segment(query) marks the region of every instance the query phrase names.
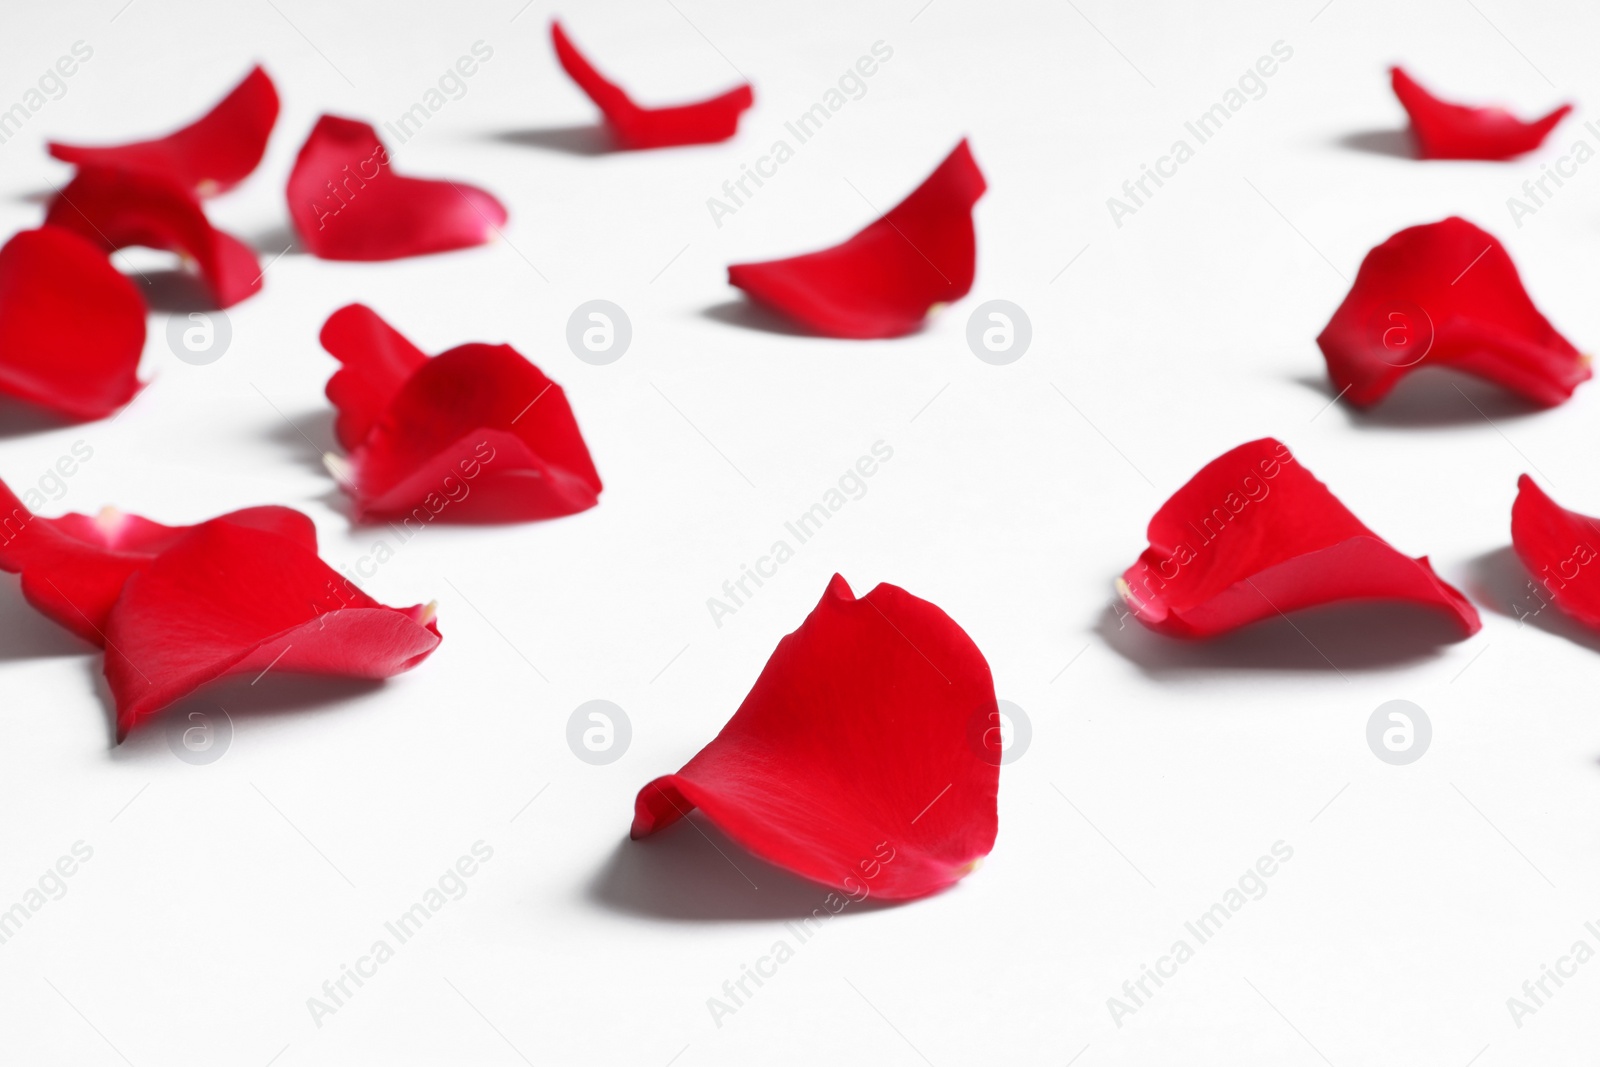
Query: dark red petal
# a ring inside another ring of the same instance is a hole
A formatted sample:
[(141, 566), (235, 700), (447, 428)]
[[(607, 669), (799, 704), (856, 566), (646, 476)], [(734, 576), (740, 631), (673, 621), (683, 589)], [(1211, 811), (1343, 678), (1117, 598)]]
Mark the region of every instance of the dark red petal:
[(386, 149), (370, 124), (323, 114), (301, 149), (288, 181), (287, 194), (291, 218), (307, 249), (319, 257), (338, 260), (378, 261), (453, 250), (487, 243), (507, 220), (506, 210), (490, 193), (460, 182), (402, 177), (394, 172)]
[(1600, 630), (1600, 567), (1593, 566), (1600, 551), (1600, 520), (1561, 508), (1525, 474), (1518, 479), (1519, 493), (1513, 505), (1511, 527), (1513, 547), (1520, 560), (1536, 581), (1561, 610), (1586, 625)]
[(106, 629), (105, 675), (116, 703), (119, 738), (161, 708), (226, 675), (267, 670), (378, 679), (410, 669), (430, 654), (440, 639), (430, 608), (395, 609), (379, 604), (326, 565), (306, 546), (271, 532), (225, 522), (211, 522), (194, 529), (129, 580), (109, 614)]
[[(168, 526), (108, 508), (96, 517), (70, 513), (53, 519), (35, 515), (5, 485), (0, 482), (0, 570), (20, 574), (23, 596), (42, 614), (91, 643), (103, 646), (108, 615), (129, 576), (139, 571), (192, 530), (192, 526)], [(287, 507), (268, 506), (238, 510), (214, 520), (264, 530), (316, 551), (316, 533), (309, 517)]]
[(166, 175), (156, 172), (104, 167), (84, 167), (51, 203), (46, 224), (66, 228), (100, 244), (107, 252), (130, 246), (143, 246), (177, 253), (191, 261), (219, 308), (228, 308), (260, 290), (263, 271), (253, 250), (238, 239), (212, 227), (196, 194)]
[(1347, 296), (1318, 338), (1334, 387), (1351, 403), (1363, 408), (1384, 398), (1401, 378), (1421, 366), (1443, 366), (1483, 378), (1540, 405), (1555, 405), (1567, 399), (1578, 384), (1592, 377), (1588, 357), (1578, 352), (1533, 305), (1505, 248), (1496, 238), (1461, 218), (1403, 229), (1368, 253)]
[(366, 306), (352, 303), (333, 313), (322, 328), (319, 339), (323, 347), (344, 365), (329, 381), (324, 391), (337, 410), (336, 437), (345, 450), (353, 450), (365, 440), (372, 426), (410, 378), (426, 361), (428, 357)]
[(87, 147), (50, 142), (49, 151), (58, 159), (82, 166), (105, 166), (155, 172), (170, 178), (199, 196), (210, 196), (227, 190), (248, 176), (261, 161), (279, 110), (279, 97), (266, 71), (257, 66), (214, 108), (198, 120), (162, 138), (115, 146)]
[(110, 264), (104, 252), (75, 234), (54, 226), (15, 234), (0, 250), (0, 392), (76, 419), (102, 419), (127, 403), (139, 389), (137, 371), (146, 333), (146, 308), (134, 285)]
[(970, 211), (987, 187), (964, 139), (928, 178), (901, 203), (843, 244), (818, 252), (781, 260), (729, 266), (729, 282), (754, 298), (822, 335), (852, 338), (898, 337), (916, 330), (936, 307), (962, 297), (970, 290), (975, 271), (975, 234)]
[(1352, 600), (1396, 600), (1438, 608), (1454, 617), (1468, 636), (1482, 627), (1477, 613), (1463, 595), (1437, 577), (1425, 557), (1409, 559), (1367, 528), (1275, 439), (1265, 438), (1235, 448), (1208, 464), (1162, 506), (1148, 525), (1149, 546), (1118, 582), (1118, 589), (1140, 622), (1161, 633), (1184, 638), (1212, 637), (1263, 619), (1312, 606)]
[(1569, 103), (1532, 122), (1524, 122), (1501, 108), (1475, 108), (1448, 103), (1431, 94), (1397, 66), (1390, 70), (1393, 89), (1410, 118), (1421, 158), (1437, 159), (1508, 160), (1539, 147), (1550, 132), (1573, 108)]
[(626, 148), (641, 149), (725, 141), (736, 133), (740, 115), (753, 104), (753, 90), (746, 84), (704, 101), (671, 107), (647, 108), (637, 105), (623, 89), (607, 79), (577, 50), (557, 21), (551, 23), (551, 37), (559, 62), (568, 74), (600, 109), (618, 141)]
[(970, 872), (991, 849), (996, 836), (999, 765), (972, 742), (973, 724), (991, 722), (997, 706), (989, 665), (969, 636), (938, 607), (884, 583), (858, 600), (838, 575), (800, 628), (782, 639), (744, 702), (719, 734), (678, 772), (649, 782), (637, 796), (631, 837), (644, 837), (675, 822), (695, 807), (732, 839), (770, 863), (860, 898), (860, 891), (885, 899), (910, 899), (942, 890)]

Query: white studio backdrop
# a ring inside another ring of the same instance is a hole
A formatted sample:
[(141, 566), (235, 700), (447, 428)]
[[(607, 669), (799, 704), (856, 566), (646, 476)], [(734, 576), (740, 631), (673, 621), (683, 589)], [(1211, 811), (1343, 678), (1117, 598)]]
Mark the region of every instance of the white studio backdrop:
[[(1467, 384), (1421, 375), (1370, 417), (1333, 405), (1315, 340), (1367, 249), (1403, 226), (1460, 213), (1503, 238), (1537, 304), (1582, 348), (1600, 339), (1600, 167), (1581, 169), (1534, 214), (1513, 221), (1506, 200), (1590, 131), (1600, 13), (1588, 5), (1455, 0), (1130, 5), (951, 0), (753, 5), (718, 2), (365, 4), (103, 0), (5, 9), (0, 108), (81, 40), (94, 54), (0, 149), (0, 224), (31, 228), (70, 169), (45, 155), (45, 139), (116, 143), (186, 123), (261, 61), (285, 102), (265, 162), (209, 212), (270, 260), (262, 293), (229, 311), (230, 349), (209, 366), (180, 361), (164, 339), (182, 300), (155, 293), (141, 395), (116, 420), (59, 429), (8, 408), (0, 434), (0, 478), (47, 494), (46, 514), (111, 506), (174, 523), (272, 502), (310, 513), (330, 564), (355, 570), (387, 530), (354, 526), (318, 454), (332, 446), (320, 323), (345, 302), (364, 301), (430, 353), (472, 340), (511, 343), (565, 387), (606, 486), (597, 509), (547, 524), (430, 528), (361, 580), (387, 604), (438, 600), (443, 645), (421, 668), (380, 685), (246, 679), (205, 691), (111, 748), (99, 661), (0, 583), (0, 909), (45, 883), (47, 900), (0, 948), (0, 1061), (19, 1064), (971, 1064), (1571, 1064), (1595, 1047), (1600, 964), (1581, 965), (1520, 1021), (1505, 1006), (1581, 941), (1600, 946), (1600, 732), (1592, 686), (1598, 643), (1548, 612), (1521, 624), (1511, 613), (1523, 580), (1505, 558), (1516, 476), (1533, 472), (1566, 507), (1600, 513), (1595, 384), (1556, 410), (1528, 415)], [(974, 637), (1033, 736), (1001, 774), (999, 840), (983, 868), (947, 893), (903, 906), (846, 911), (802, 944), (789, 926), (826, 892), (759, 864), (705, 824), (627, 843), (634, 793), (709, 741), (837, 570), (861, 593), (886, 580), (940, 605)], [(1177, 645), (1118, 617), (1111, 582), (1142, 550), (1149, 515), (1204, 462), (1238, 443), (1277, 435), (1370, 526), (1474, 596), (1486, 628), (1454, 645), (1414, 611), (1315, 612), (1203, 646)], [(876, 344), (769, 330), (724, 283), (726, 264), (803, 252), (849, 235), (913, 187), (964, 135), (986, 175), (974, 292), (911, 338)], [(393, 123), (481, 41), (493, 54), (395, 155), (398, 171), (481, 184), (510, 208), (504, 240), (480, 250), (380, 264), (326, 263), (292, 249), (282, 189), (294, 154), (319, 112)], [(648, 103), (688, 100), (751, 78), (757, 102), (728, 144), (645, 153), (603, 152), (592, 107), (556, 66), (547, 38), (555, 14), (606, 71)], [(1535, 112), (1569, 98), (1580, 107), (1541, 150), (1510, 165), (1408, 160), (1386, 68), (1398, 60), (1442, 94)], [(705, 604), (880, 442), (893, 458), (735, 614), (714, 622)], [(736, 212), (715, 220), (706, 204), (880, 42), (893, 57)], [(1274, 49), (1291, 53), (1246, 105), (1133, 214), (1114, 221), (1106, 203)], [(622, 360), (595, 367), (567, 348), (568, 315), (594, 298), (625, 309), (633, 338)], [(968, 349), (967, 316), (991, 298), (1025, 309), (1033, 340), (1017, 362), (994, 367)], [(1243, 878), (1248, 903), (1124, 1016), (1108, 1010)], [(1387, 700), (1411, 700), (1433, 724), (1425, 756), (1395, 767), (1368, 748), (1367, 720)], [(589, 765), (567, 747), (568, 716), (596, 698), (625, 709), (632, 743), (614, 763)], [(174, 755), (171, 726), (223, 706), (231, 736), (219, 759), (200, 765)], [(706, 1006), (782, 940), (794, 953), (730, 1016)], [(307, 1008), (382, 940), (395, 951), (326, 1015)], [(402, 944), (385, 928), (433, 888), (449, 901)], [(48, 473), (76, 446), (93, 452), (68, 478)], [(160, 277), (164, 256), (117, 257)]]

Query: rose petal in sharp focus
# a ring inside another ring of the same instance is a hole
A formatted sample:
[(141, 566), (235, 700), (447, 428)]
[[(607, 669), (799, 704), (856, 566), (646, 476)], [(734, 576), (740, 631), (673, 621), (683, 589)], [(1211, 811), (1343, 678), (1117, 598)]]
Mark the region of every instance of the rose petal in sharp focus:
[(378, 603), (343, 578), (302, 543), (262, 529), (212, 521), (189, 532), (128, 581), (107, 617), (105, 675), (117, 706), (118, 738), (165, 706), (226, 675), (267, 670), (380, 680), (409, 669), (430, 655), (441, 639), (429, 608), (394, 609)]
[(279, 110), (279, 99), (273, 83), (264, 70), (258, 65), (205, 116), (162, 138), (113, 146), (90, 147), (51, 142), (48, 151), (58, 159), (82, 166), (101, 166), (154, 172), (172, 179), (198, 196), (210, 196), (227, 190), (248, 176), (261, 161)]
[(324, 324), (319, 339), (323, 347), (343, 364), (326, 385), (326, 394), (337, 410), (336, 437), (345, 450), (353, 450), (365, 440), (371, 428), (414, 373), (426, 362), (428, 357), (368, 307), (354, 303), (337, 310)]
[(1578, 384), (1591, 378), (1590, 361), (1567, 341), (1532, 303), (1507, 252), (1497, 239), (1464, 219), (1453, 217), (1400, 231), (1368, 253), (1347, 296), (1317, 339), (1335, 389), (1349, 402), (1361, 408), (1385, 398), (1401, 378), (1420, 367), (1441, 366), (1480, 377), (1543, 407), (1566, 401)]
[(1255, 622), (1316, 605), (1363, 600), (1403, 601), (1438, 609), (1453, 617), (1467, 637), (1482, 627), (1477, 612), (1461, 593), (1437, 578), (1426, 558), (1407, 558), (1366, 527), (1278, 441), (1267, 437), (1235, 448), (1208, 464), (1160, 508), (1148, 526), (1149, 546), (1118, 581), (1118, 589), (1137, 619), (1149, 628), (1174, 637), (1208, 638)]
[(729, 139), (736, 133), (740, 115), (753, 104), (753, 92), (747, 83), (705, 101), (671, 107), (645, 108), (635, 103), (624, 90), (604, 77), (576, 48), (557, 21), (551, 23), (551, 37), (559, 62), (567, 73), (600, 109), (619, 143), (625, 148), (640, 149), (719, 142)]
[(964, 296), (970, 290), (975, 272), (975, 235), (971, 209), (987, 187), (964, 139), (927, 179), (902, 202), (846, 242), (832, 248), (787, 259), (730, 266), (729, 282), (753, 298), (818, 333), (845, 338), (876, 338), (900, 336), (918, 330), (933, 309)]
[(74, 419), (99, 419), (111, 414), (128, 402), (139, 389), (137, 370), (146, 335), (146, 308), (135, 286), (110, 264), (105, 253), (85, 239), (57, 226), (17, 233), (0, 250), (0, 392)]
[(163, 173), (101, 166), (85, 167), (52, 201), (46, 224), (65, 228), (101, 245), (108, 252), (131, 246), (143, 246), (176, 253), (191, 262), (219, 308), (231, 307), (261, 289), (263, 270), (253, 250), (241, 241), (211, 225), (195, 193)]
[(1514, 551), (1538, 584), (1537, 596), (1553, 601), (1562, 611), (1590, 628), (1600, 629), (1600, 520), (1561, 508), (1524, 473), (1518, 481), (1519, 492), (1513, 506), (1511, 528)]
[(1390, 70), (1393, 89), (1410, 118), (1420, 157), (1427, 159), (1508, 160), (1537, 148), (1554, 128), (1573, 108), (1565, 103), (1536, 121), (1524, 122), (1501, 108), (1468, 107), (1445, 102), (1427, 91), (1398, 66)]
[(697, 807), (728, 836), (761, 859), (860, 899), (863, 894), (889, 900), (909, 899), (940, 891), (966, 875), (991, 850), (996, 836), (999, 765), (971, 742), (972, 724), (996, 715), (997, 703), (988, 664), (969, 636), (939, 608), (886, 583), (859, 600), (837, 575), (801, 627), (781, 640), (747, 697), (720, 733), (679, 771), (648, 783), (637, 796), (631, 837), (638, 838), (657, 832)]
[(387, 151), (371, 125), (324, 114), (301, 148), (288, 181), (287, 196), (291, 219), (307, 250), (323, 259), (380, 261), (465, 248), (489, 242), (508, 217), (504, 207), (489, 193), (461, 182), (404, 177), (395, 173)]

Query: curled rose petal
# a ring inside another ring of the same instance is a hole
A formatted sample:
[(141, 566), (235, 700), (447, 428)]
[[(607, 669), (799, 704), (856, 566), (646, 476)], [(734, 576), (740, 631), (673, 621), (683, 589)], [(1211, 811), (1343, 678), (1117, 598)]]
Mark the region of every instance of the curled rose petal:
[(989, 666), (971, 638), (938, 607), (884, 583), (859, 600), (837, 574), (802, 626), (782, 639), (744, 701), (720, 733), (680, 770), (649, 782), (637, 796), (631, 836), (636, 839), (658, 832), (697, 807), (723, 832), (761, 859), (852, 896), (902, 900), (943, 890), (973, 870), (992, 847), (997, 833), (998, 760), (974, 743), (974, 724), (995, 722), (997, 705)]
[(116, 704), (118, 737), (169, 704), (226, 675), (267, 670), (372, 679), (385, 678), (414, 667), (431, 653), (440, 640), (431, 605), (399, 609), (380, 605), (327, 565), (306, 545), (273, 532), (226, 522), (211, 522), (188, 532), (128, 580), (107, 617), (105, 675)]
[[(195, 527), (165, 525), (108, 508), (95, 517), (72, 513), (53, 518), (35, 515), (4, 483), (0, 483), (0, 570), (21, 575), (21, 590), (30, 604), (47, 617), (87, 641), (103, 647), (108, 616), (128, 577), (142, 570)], [(287, 507), (269, 506), (239, 510), (213, 520), (269, 531), (315, 552), (317, 535), (309, 517)]]
[(1352, 404), (1363, 408), (1385, 398), (1400, 379), (1419, 367), (1440, 366), (1483, 378), (1536, 404), (1549, 407), (1567, 399), (1578, 384), (1591, 378), (1590, 361), (1559, 333), (1532, 303), (1506, 250), (1496, 238), (1462, 218), (1451, 218), (1402, 230), (1366, 254), (1351, 290), (1317, 339), (1336, 390)]
[(101, 419), (125, 405), (139, 389), (137, 370), (146, 335), (146, 308), (133, 283), (114, 268), (103, 251), (76, 234), (55, 226), (15, 234), (0, 250), (0, 392), (74, 419)]
[(103, 166), (154, 172), (170, 178), (200, 197), (211, 196), (227, 190), (248, 176), (260, 162), (279, 111), (279, 97), (272, 82), (264, 70), (258, 65), (206, 115), (165, 137), (115, 146), (90, 147), (51, 142), (48, 149), (55, 158), (81, 166)]
[(1600, 520), (1561, 508), (1525, 474), (1518, 479), (1519, 492), (1513, 506), (1511, 528), (1514, 551), (1541, 588), (1540, 597), (1548, 596), (1563, 612), (1587, 626), (1600, 630), (1600, 567), (1594, 566), (1600, 554)]
[(974, 277), (976, 248), (971, 210), (987, 187), (964, 139), (922, 184), (894, 208), (841, 245), (788, 259), (729, 266), (729, 282), (755, 299), (820, 334), (848, 338), (881, 338), (905, 335), (919, 328), (933, 310), (968, 293)]
[(1391, 71), (1392, 89), (1409, 115), (1421, 159), (1508, 160), (1537, 148), (1552, 130), (1573, 108), (1565, 103), (1536, 121), (1524, 122), (1499, 107), (1477, 108), (1448, 103), (1431, 94), (1400, 68), (1395, 66)]
[(551, 22), (551, 37), (559, 62), (567, 73), (600, 109), (619, 143), (630, 150), (726, 141), (736, 133), (740, 115), (753, 104), (753, 91), (746, 83), (718, 96), (692, 104), (647, 109), (635, 103), (622, 88), (605, 78), (575, 47), (558, 22)]
[(427, 359), (367, 308), (354, 304), (335, 313), (324, 327), (321, 342), (344, 365), (329, 382), (327, 394), (338, 410), (338, 435), (350, 458), (331, 464), (363, 517), (399, 519), (424, 525), (442, 516), (458, 522), (503, 522), (550, 518), (593, 508), (603, 487), (563, 389), (508, 345), (466, 344)]
[(1404, 601), (1441, 610), (1453, 617), (1467, 637), (1482, 627), (1477, 612), (1462, 594), (1438, 578), (1425, 557), (1410, 559), (1367, 528), (1276, 439), (1265, 438), (1236, 447), (1205, 466), (1158, 510), (1148, 526), (1149, 546), (1117, 582), (1119, 592), (1141, 624), (1166, 635), (1187, 638), (1212, 637), (1267, 618), (1318, 605), (1357, 600)]
[(335, 260), (380, 261), (465, 248), (489, 242), (508, 217), (504, 207), (489, 193), (461, 182), (404, 177), (395, 173), (387, 151), (371, 125), (326, 114), (320, 118), (300, 150), (287, 184), (288, 207), (296, 231), (312, 255)]
[(238, 239), (212, 226), (195, 194), (166, 175), (156, 172), (97, 166), (80, 168), (76, 177), (52, 201), (46, 224), (67, 229), (101, 245), (108, 252), (131, 246), (143, 246), (176, 253), (193, 266), (220, 309), (230, 307), (261, 289), (263, 270), (253, 250)]

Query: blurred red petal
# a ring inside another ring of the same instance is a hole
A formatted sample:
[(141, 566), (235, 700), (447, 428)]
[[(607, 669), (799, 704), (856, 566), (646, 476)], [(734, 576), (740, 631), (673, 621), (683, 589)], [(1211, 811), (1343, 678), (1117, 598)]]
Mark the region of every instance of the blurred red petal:
[(1359, 600), (1402, 601), (1437, 608), (1455, 618), (1466, 637), (1482, 627), (1477, 612), (1463, 595), (1436, 576), (1426, 558), (1410, 559), (1367, 528), (1276, 439), (1264, 438), (1235, 448), (1205, 466), (1158, 510), (1148, 526), (1149, 546), (1118, 582), (1118, 590), (1141, 624), (1172, 637), (1209, 638), (1258, 621), (1316, 605)]
[(1395, 66), (1390, 72), (1393, 89), (1410, 118), (1420, 157), (1426, 159), (1508, 160), (1537, 148), (1554, 128), (1573, 108), (1565, 103), (1536, 121), (1524, 122), (1499, 107), (1477, 108), (1448, 103), (1431, 94), (1400, 68)]
[(273, 83), (264, 70), (258, 65), (206, 115), (165, 137), (115, 146), (89, 147), (50, 142), (49, 151), (58, 159), (82, 166), (104, 166), (154, 172), (170, 178), (200, 197), (224, 192), (248, 176), (260, 162), (279, 111), (279, 99)]
[(263, 270), (251, 247), (211, 225), (196, 194), (162, 173), (96, 166), (80, 168), (77, 176), (52, 201), (46, 223), (76, 232), (110, 252), (130, 246), (143, 246), (176, 253), (192, 264), (219, 308), (228, 308), (261, 289)]
[(976, 239), (970, 211), (987, 187), (964, 139), (928, 178), (900, 204), (847, 241), (832, 248), (787, 259), (729, 266), (729, 282), (757, 300), (820, 334), (849, 338), (898, 337), (916, 330), (937, 307), (962, 297), (970, 290), (975, 271)]
[(272, 671), (380, 679), (411, 669), (430, 654), (441, 640), (430, 607), (396, 609), (379, 604), (324, 563), (306, 545), (278, 534), (227, 522), (212, 522), (193, 529), (130, 578), (110, 611), (106, 627), (105, 675), (117, 707), (118, 739), (154, 713), (211, 682), (231, 674)]
[(1600, 630), (1600, 568), (1594, 565), (1600, 556), (1600, 520), (1561, 508), (1525, 474), (1518, 479), (1519, 492), (1513, 506), (1511, 528), (1514, 551), (1540, 586), (1540, 599), (1547, 595), (1563, 612), (1587, 626)]
[(989, 759), (972, 741), (974, 722), (991, 722), (997, 706), (989, 666), (971, 638), (939, 608), (885, 583), (858, 600), (838, 575), (800, 628), (782, 639), (744, 702), (719, 734), (679, 771), (648, 783), (637, 796), (631, 836), (638, 839), (667, 827), (697, 806), (725, 834), (761, 859), (860, 899), (862, 894), (893, 900), (917, 898), (944, 889), (971, 871), (992, 848), (997, 832), (998, 759)]
[(563, 390), (508, 345), (467, 344), (417, 362), (418, 351), (367, 308), (354, 304), (335, 313), (322, 332), (323, 344), (344, 366), (329, 382), (328, 395), (339, 411), (339, 438), (351, 453), (341, 479), (364, 517), (400, 519), (425, 524), (441, 516), (457, 522), (501, 522), (551, 518), (593, 507), (603, 486)]
[(333, 260), (380, 261), (459, 249), (487, 243), (508, 218), (504, 207), (491, 194), (461, 182), (404, 177), (394, 173), (387, 150), (369, 124), (323, 114), (302, 146), (288, 181), (287, 196), (292, 221), (306, 248), (314, 255)]
[(1564, 338), (1534, 306), (1507, 251), (1496, 238), (1462, 218), (1451, 218), (1402, 230), (1366, 254), (1352, 288), (1318, 338), (1334, 387), (1351, 403), (1362, 408), (1385, 398), (1401, 378), (1419, 367), (1442, 366), (1483, 378), (1538, 405), (1555, 405), (1567, 399), (1578, 384), (1591, 378), (1589, 359)]
[(558, 22), (551, 22), (551, 37), (559, 61), (567, 73), (600, 109), (619, 143), (626, 148), (642, 149), (726, 141), (736, 133), (740, 115), (753, 104), (753, 91), (747, 83), (705, 101), (671, 107), (645, 108), (635, 103), (622, 88), (605, 78), (577, 49)]
[(146, 308), (134, 285), (111, 265), (103, 251), (76, 234), (55, 226), (15, 234), (0, 250), (0, 392), (75, 419), (101, 419), (125, 405), (139, 389), (137, 370), (146, 335)]

